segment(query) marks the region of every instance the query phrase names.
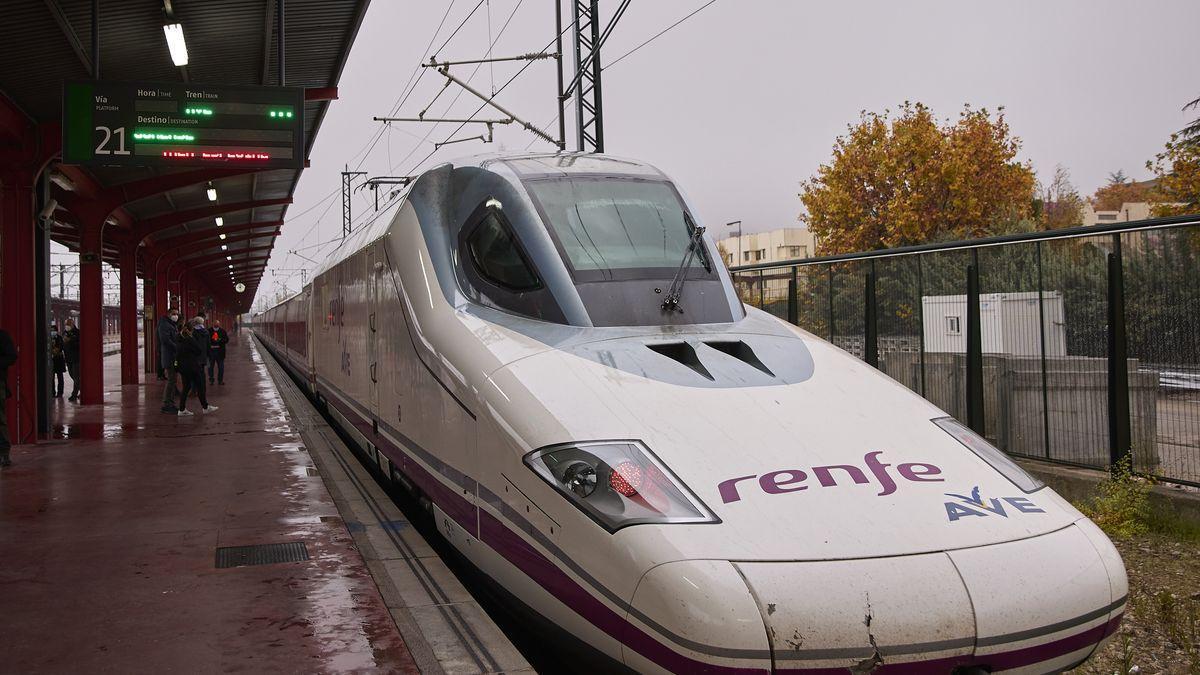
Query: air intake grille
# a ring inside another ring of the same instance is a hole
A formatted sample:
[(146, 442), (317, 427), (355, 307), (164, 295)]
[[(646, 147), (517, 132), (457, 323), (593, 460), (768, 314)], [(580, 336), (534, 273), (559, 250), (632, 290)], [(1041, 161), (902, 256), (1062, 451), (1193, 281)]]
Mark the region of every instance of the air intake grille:
[(288, 542), (275, 544), (266, 544), (232, 547), (223, 547), (216, 549), (216, 569), (245, 566), (304, 561), (310, 559), (306, 546), (303, 542)]
[(697, 356), (695, 349), (688, 343), (680, 342), (678, 343), (666, 343), (646, 344), (648, 348), (689, 368), (708, 380), (714, 380), (714, 378)]

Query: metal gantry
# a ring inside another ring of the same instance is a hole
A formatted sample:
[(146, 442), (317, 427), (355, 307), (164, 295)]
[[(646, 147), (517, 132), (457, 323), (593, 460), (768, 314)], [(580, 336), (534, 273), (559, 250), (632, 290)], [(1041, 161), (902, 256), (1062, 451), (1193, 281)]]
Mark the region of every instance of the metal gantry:
[(582, 152), (603, 152), (604, 148), (601, 66), (599, 49), (601, 42), (598, 0), (573, 0), (574, 44), (576, 75), (574, 80), (568, 88), (568, 92), (573, 89), (576, 103), (576, 120), (578, 149)]
[(366, 175), (367, 172), (361, 171), (348, 171), (348, 164), (341, 173), (342, 179), (342, 234), (343, 238), (351, 233), (352, 225), (352, 219), (351, 196), (354, 178), (357, 176)]

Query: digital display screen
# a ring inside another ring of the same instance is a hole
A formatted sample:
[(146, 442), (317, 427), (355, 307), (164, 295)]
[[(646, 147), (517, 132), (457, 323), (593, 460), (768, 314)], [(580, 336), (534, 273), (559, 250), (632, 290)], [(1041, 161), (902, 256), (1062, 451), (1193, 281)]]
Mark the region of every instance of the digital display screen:
[(63, 98), (63, 162), (68, 164), (134, 166), (211, 166), (252, 164), (268, 168), (302, 168), (304, 159), (303, 112), (304, 93), (302, 88), (212, 86), (187, 83), (138, 83), (87, 81), (65, 83)]

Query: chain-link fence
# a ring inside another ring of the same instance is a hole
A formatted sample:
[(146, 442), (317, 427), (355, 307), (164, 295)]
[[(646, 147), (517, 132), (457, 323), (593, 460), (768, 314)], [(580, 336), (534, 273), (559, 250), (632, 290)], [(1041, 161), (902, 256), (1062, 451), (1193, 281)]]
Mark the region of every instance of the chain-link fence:
[(788, 320), (871, 364), (978, 431), (1007, 453), (1101, 469), (1128, 455), (1137, 471), (1170, 482), (1200, 485), (1200, 217), (1179, 217), (905, 248), (731, 269), (742, 301)]

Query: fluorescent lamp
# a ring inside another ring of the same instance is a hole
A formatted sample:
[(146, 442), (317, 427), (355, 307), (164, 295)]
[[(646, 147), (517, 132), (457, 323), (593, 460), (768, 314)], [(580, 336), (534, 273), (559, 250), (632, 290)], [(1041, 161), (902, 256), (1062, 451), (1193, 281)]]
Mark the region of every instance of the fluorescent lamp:
[(233, 269), (233, 265), (231, 264), (229, 264), (228, 267), (229, 269)]
[(225, 240), (227, 235), (223, 233), (221, 233), (220, 232), (219, 237), (221, 240)]
[(75, 191), (75, 186), (72, 180), (66, 176), (58, 172), (51, 172), (49, 175), (49, 179), (63, 190), (70, 191)]
[(216, 226), (219, 227), (223, 226), (224, 220), (223, 222), (223, 218), (218, 216), (215, 219)]
[(221, 250), (227, 250), (227, 245), (223, 245), (225, 244), (221, 245)]
[(181, 23), (165, 24), (163, 28), (174, 65), (179, 66), (186, 66), (188, 63), (188, 55), (182, 27)]
[(227, 261), (231, 261), (232, 259), (232, 257), (228, 255), (226, 257)]
[(209, 201), (217, 201), (217, 192), (214, 186), (210, 180), (207, 186), (207, 197)]

